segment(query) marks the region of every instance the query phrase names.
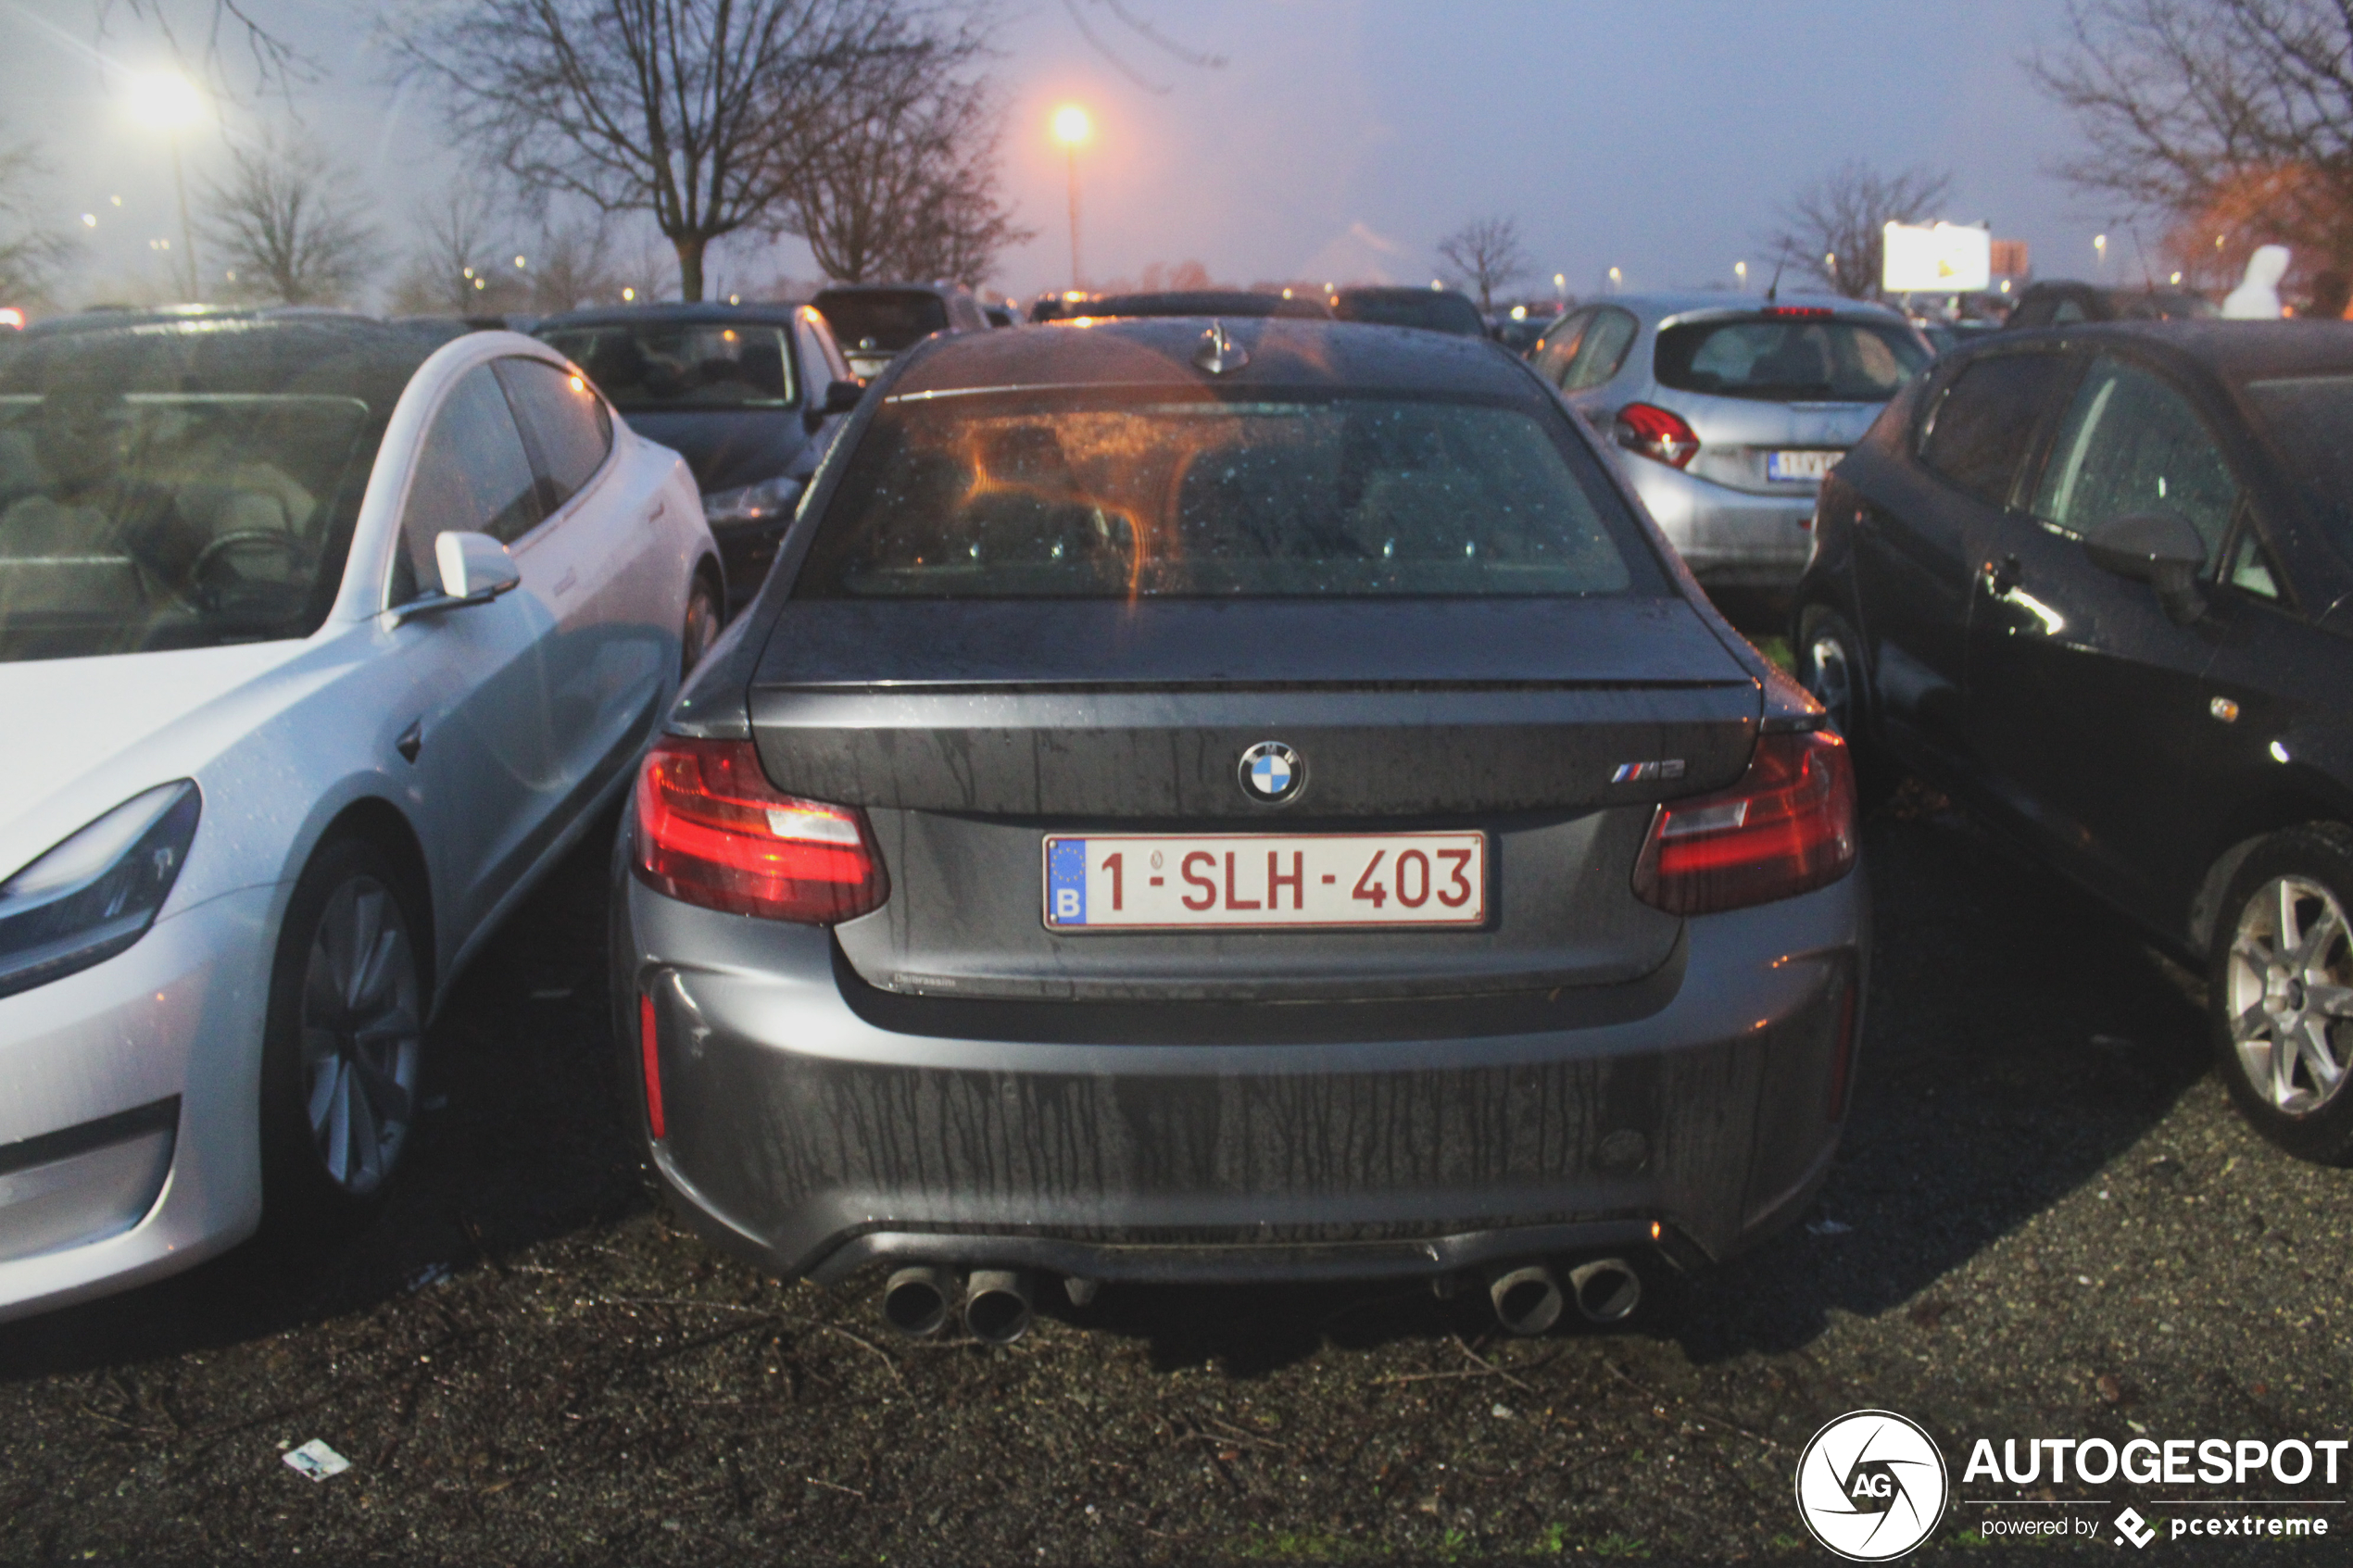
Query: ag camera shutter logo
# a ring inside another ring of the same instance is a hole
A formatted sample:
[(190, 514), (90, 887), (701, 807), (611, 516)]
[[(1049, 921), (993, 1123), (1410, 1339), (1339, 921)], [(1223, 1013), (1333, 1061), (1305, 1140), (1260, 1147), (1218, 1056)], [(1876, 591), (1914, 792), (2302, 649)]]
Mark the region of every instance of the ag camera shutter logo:
[(1887, 1411), (1867, 1410), (1843, 1415), (1822, 1427), (1806, 1445), (1798, 1463), (1795, 1490), (1799, 1514), (1815, 1538), (1836, 1556), (1854, 1562), (1877, 1562), (1901, 1557), (1925, 1542), (1944, 1516), (1949, 1497), (1949, 1479), (1940, 1450), (1923, 1429), (1904, 1416)]

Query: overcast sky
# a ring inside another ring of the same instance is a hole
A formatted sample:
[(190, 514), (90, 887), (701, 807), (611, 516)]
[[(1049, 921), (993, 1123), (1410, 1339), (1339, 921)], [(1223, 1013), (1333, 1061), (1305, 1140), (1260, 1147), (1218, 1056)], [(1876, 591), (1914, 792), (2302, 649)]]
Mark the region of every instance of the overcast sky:
[[(1090, 281), (1133, 276), (1148, 264), (1199, 259), (1220, 280), (1432, 277), (1435, 242), (1470, 218), (1515, 216), (1543, 279), (1562, 272), (1571, 293), (1595, 293), (1612, 265), (1634, 286), (1730, 283), (1735, 261), (1759, 262), (1777, 208), (1796, 187), (1846, 158), (1951, 170), (1957, 182), (1945, 217), (2028, 241), (2043, 276), (2091, 276), (2094, 235), (2112, 220), (2047, 172), (2069, 149), (2070, 123), (2029, 84), (2020, 56), (2051, 35), (2058, 7), (2034, 0), (1655, 1), (1639, 7), (1581, 0), (1126, 0), (1129, 10), (1222, 68), (1196, 69), (1154, 49), (1091, 0), (1077, 3), (1127, 69), (1089, 45), (1060, 0), (1029, 0), (1004, 9), (999, 75), (1008, 99), (1005, 187), (1036, 240), (1006, 256), (995, 286), (1022, 296), (1069, 279), (1064, 159), (1047, 129), (1054, 107), (1083, 103), (1097, 123), (1080, 163), (1084, 260)], [(118, 15), (110, 36), (95, 34), (98, 0), (0, 0), (0, 137), (39, 142), (52, 164), (54, 207), (87, 240), (85, 281), (94, 292), (159, 259), (150, 243), (178, 235), (166, 148), (127, 115), (114, 68), (155, 63), (161, 48)], [(386, 282), (416, 202), (463, 166), (433, 104), (396, 90), (372, 25), (379, 7), (343, 0), (249, 0), (251, 10), (304, 46), (321, 76), (294, 97), (304, 129), (346, 162), (386, 240)], [(718, 257), (723, 278), (815, 272), (799, 244), (734, 241)], [(283, 105), (236, 107), (187, 143), (191, 181), (220, 166), (222, 134), (250, 134)], [(2133, 234), (2117, 223), (2108, 268), (2137, 281)], [(396, 18), (442, 0), (409, 0), (382, 13)], [(194, 16), (210, 0), (170, 0)]]

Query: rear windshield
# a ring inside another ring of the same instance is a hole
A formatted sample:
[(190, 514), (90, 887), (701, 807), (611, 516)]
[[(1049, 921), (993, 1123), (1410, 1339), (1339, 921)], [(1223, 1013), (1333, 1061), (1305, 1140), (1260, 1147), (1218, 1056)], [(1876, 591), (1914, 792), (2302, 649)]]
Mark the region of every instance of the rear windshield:
[(1768, 401), (1884, 402), (1930, 359), (1928, 353), (1910, 332), (1897, 324), (1827, 319), (1761, 317), (1686, 323), (1667, 327), (1657, 334), (1655, 365), (1656, 380), (1668, 388), (1708, 395)]
[(862, 442), (827, 509), (795, 593), (803, 597), (1501, 596), (1612, 594), (1632, 587), (1642, 547), (1587, 450), (1527, 410), (1469, 403), (1373, 398), (1250, 401), (1108, 399), (1097, 393), (1083, 399), (984, 395), (889, 403)]
[(821, 294), (814, 302), (845, 350), (896, 353), (950, 324), (945, 302), (928, 292), (911, 291), (903, 293)]
[(645, 321), (547, 330), (539, 337), (581, 367), (613, 403), (624, 411), (792, 407), (796, 400), (785, 328), (771, 325)]
[(2347, 432), (2353, 429), (2353, 375), (2341, 374), (2253, 382), (2245, 387), (2288, 469), (2341, 554), (2353, 559), (2353, 444), (2347, 441)]
[(1396, 294), (1341, 294), (1333, 297), (1331, 311), (1338, 320), (1437, 331), (1474, 336), (1485, 336), (1485, 325), (1475, 306), (1461, 295), (1437, 291), (1412, 291)]
[(0, 360), (0, 660), (79, 657), (307, 636), (321, 625), (334, 596), (384, 416), (398, 379), (370, 364), (357, 376), (338, 362), (333, 345), (297, 339), (279, 354), (268, 341), (207, 345), (170, 329), (157, 333), (94, 333), (57, 336)]

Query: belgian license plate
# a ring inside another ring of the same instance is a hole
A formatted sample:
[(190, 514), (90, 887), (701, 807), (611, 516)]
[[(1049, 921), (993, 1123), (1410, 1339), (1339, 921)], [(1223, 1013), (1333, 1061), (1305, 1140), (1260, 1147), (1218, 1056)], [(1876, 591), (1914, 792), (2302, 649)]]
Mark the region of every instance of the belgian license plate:
[(1413, 834), (1292, 834), (1048, 835), (1044, 841), (1044, 924), (1063, 932), (1193, 929), (1478, 926), (1487, 920), (1486, 837), (1480, 832)]
[(1767, 477), (1772, 481), (1801, 481), (1820, 482), (1844, 454), (1836, 450), (1776, 450), (1767, 454)]

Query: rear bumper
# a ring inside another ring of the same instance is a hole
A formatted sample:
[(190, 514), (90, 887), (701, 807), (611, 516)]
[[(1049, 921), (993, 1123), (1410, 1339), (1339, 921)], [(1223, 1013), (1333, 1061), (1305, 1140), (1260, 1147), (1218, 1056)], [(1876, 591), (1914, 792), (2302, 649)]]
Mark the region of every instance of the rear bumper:
[[(625, 876), (615, 908), (616, 972), (633, 1099), (644, 1104), (635, 1035), (639, 996), (654, 1002), (665, 1135), (648, 1153), (674, 1204), (708, 1236), (782, 1273), (832, 1277), (877, 1258), (1026, 1266), (1096, 1278), (1195, 1280), (1435, 1274), (1512, 1257), (1655, 1246), (1686, 1265), (1737, 1252), (1794, 1216), (1821, 1179), (1837, 1139), (1832, 1082), (1860, 991), (1868, 923), (1861, 876), (1793, 900), (1688, 922), (1673, 972), (1621, 989), (1644, 998), (1631, 1010), (1569, 996), (1504, 1012), (1466, 1002), (1463, 1033), (1402, 1038), (1362, 1004), (1277, 1004), (1302, 1022), (1289, 1043), (1252, 1029), (1252, 1043), (1181, 1042), (1180, 1005), (1155, 1010), (1148, 1044), (1063, 1036), (1048, 1043), (972, 1022), (1029, 1004), (894, 1004), (887, 1028), (838, 970), (829, 932), (714, 914), (667, 899)], [(1330, 1027), (1335, 1010), (1354, 1008), (1367, 1023), (1356, 1039)], [(1531, 1026), (1526, 1010), (1551, 1004), (1568, 1026)]]
[(1811, 525), (1817, 496), (1811, 489), (1781, 495), (1762, 495), (1729, 488), (1634, 454), (1620, 454), (1620, 464), (1655, 521), (1700, 581), (1718, 586), (1786, 587), (1794, 583), (1806, 565), (1812, 541)]

